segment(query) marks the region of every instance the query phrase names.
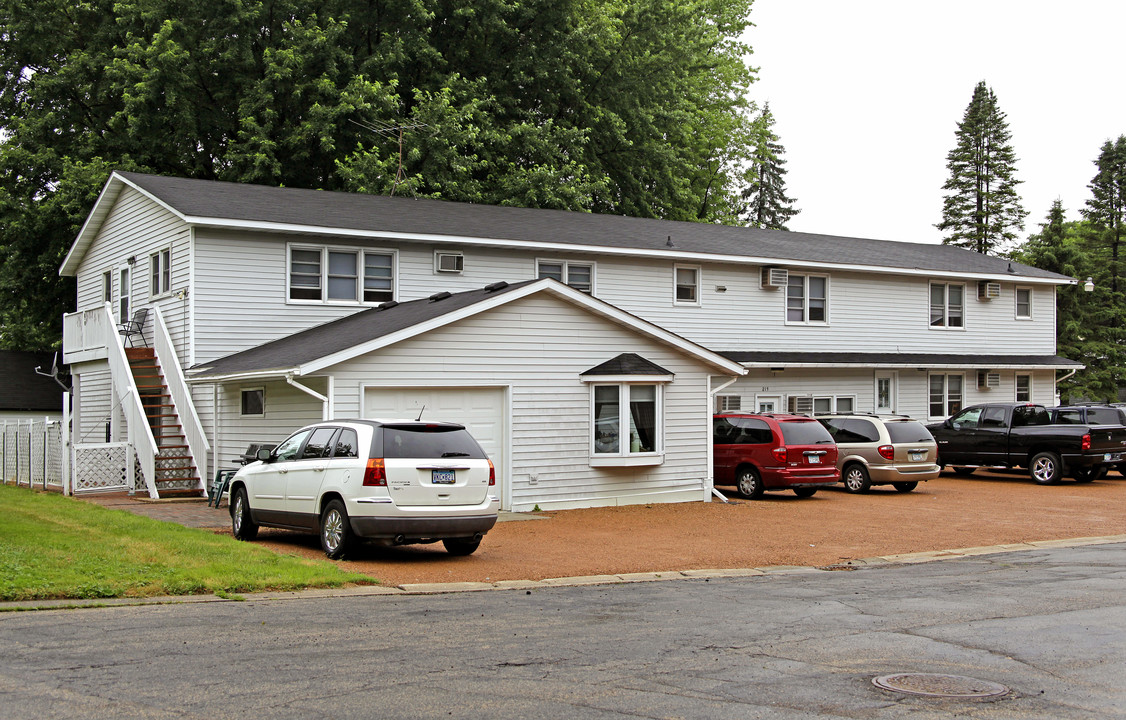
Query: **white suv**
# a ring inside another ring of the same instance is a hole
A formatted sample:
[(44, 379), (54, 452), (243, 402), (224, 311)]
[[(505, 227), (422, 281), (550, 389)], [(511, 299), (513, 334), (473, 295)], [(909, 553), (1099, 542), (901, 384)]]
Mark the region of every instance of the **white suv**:
[(260, 525), (319, 533), (323, 550), (332, 559), (342, 558), (357, 537), (389, 545), (442, 541), (450, 555), (469, 555), (477, 549), (482, 538), (497, 522), (499, 503), (495, 490), (495, 467), (464, 426), (458, 424), (408, 420), (343, 420), (318, 423), (298, 430), (272, 450), (259, 450), (258, 460), (240, 469), (231, 482), (229, 503), (234, 537), (243, 540), (255, 539)]

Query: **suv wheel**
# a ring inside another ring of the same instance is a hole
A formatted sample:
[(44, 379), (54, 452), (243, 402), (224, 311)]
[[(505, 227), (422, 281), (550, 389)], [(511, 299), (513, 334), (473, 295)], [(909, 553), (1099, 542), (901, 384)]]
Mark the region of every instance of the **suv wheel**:
[(235, 493), (233, 500), (229, 504), (229, 510), (232, 521), (232, 534), (236, 539), (246, 541), (255, 539), (258, 533), (259, 527), (251, 518), (249, 505), (245, 488), (240, 486)]
[(1043, 485), (1054, 484), (1058, 482), (1062, 473), (1061, 462), (1059, 456), (1051, 452), (1041, 452), (1033, 456), (1029, 464), (1030, 477), (1037, 483)]
[(845, 470), (843, 479), (846, 490), (851, 493), (866, 493), (870, 488), (870, 479), (869, 474), (864, 466), (857, 463), (849, 465)]
[(481, 538), (447, 538), (442, 541), (446, 550), (450, 555), (459, 556), (467, 556), (473, 553), (480, 546)]
[(752, 467), (747, 467), (740, 470), (737, 477), (737, 487), (740, 494), (747, 498), (754, 499), (760, 498), (763, 494), (764, 488), (761, 477), (756, 469)]
[(327, 557), (331, 559), (341, 559), (353, 541), (353, 537), (346, 510), (342, 502), (338, 500), (333, 500), (328, 503), (321, 517), (320, 530), (321, 545)]

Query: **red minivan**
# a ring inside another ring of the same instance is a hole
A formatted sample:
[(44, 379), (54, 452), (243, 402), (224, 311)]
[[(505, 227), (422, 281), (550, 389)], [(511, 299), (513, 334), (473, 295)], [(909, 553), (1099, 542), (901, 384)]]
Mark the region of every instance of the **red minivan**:
[(832, 486), (840, 481), (840, 473), (836, 466), (838, 451), (833, 438), (817, 420), (806, 416), (785, 414), (721, 413), (713, 417), (713, 464), (715, 485), (735, 486), (744, 497), (757, 498), (766, 490), (792, 490), (799, 497), (811, 497), (818, 488)]

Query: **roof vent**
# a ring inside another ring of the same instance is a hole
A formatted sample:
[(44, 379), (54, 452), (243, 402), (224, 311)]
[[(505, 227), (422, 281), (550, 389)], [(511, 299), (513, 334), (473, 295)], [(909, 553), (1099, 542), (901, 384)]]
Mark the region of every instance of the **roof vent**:
[(500, 281), (485, 286), (483, 289), (487, 292), (495, 292), (508, 287), (508, 283), (505, 281)]
[(385, 310), (390, 309), (398, 305), (399, 301), (391, 300), (390, 301), (386, 301), (378, 305), (377, 308), (379, 310)]
[(443, 300), (447, 298), (451, 297), (451, 293), (447, 291), (443, 291), (431, 295), (428, 299), (431, 302), (435, 302)]

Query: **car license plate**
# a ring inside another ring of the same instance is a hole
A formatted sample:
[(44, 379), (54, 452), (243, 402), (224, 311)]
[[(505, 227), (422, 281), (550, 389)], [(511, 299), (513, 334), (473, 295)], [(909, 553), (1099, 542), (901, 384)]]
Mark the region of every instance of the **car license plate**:
[(821, 464), (821, 456), (816, 454), (811, 454), (806, 456), (808, 464)]
[(432, 484), (454, 484), (456, 479), (456, 472), (453, 470), (442, 470), (434, 469), (432, 472)]
[(1123, 459), (1123, 455), (1120, 453), (1104, 453), (1104, 462), (1118, 462)]
[(920, 462), (925, 461), (926, 457), (926, 452), (920, 453), (909, 453), (909, 460), (913, 462)]

